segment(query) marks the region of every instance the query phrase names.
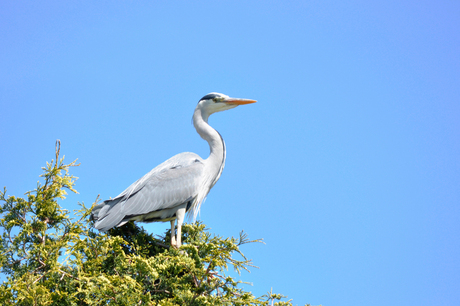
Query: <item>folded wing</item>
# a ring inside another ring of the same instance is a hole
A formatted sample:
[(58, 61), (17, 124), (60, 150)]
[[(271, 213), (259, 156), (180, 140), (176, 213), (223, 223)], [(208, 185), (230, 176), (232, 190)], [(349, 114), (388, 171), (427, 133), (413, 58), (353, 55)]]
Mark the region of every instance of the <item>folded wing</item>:
[(200, 157), (196, 154), (187, 152), (176, 155), (158, 166), (130, 186), (118, 196), (112, 199), (104, 201), (103, 203), (95, 207), (92, 212), (92, 218), (96, 221), (95, 228), (105, 231), (113, 227), (124, 224), (129, 219), (159, 211), (166, 211), (170, 214), (174, 214), (174, 208), (194, 200), (199, 192), (204, 166)]

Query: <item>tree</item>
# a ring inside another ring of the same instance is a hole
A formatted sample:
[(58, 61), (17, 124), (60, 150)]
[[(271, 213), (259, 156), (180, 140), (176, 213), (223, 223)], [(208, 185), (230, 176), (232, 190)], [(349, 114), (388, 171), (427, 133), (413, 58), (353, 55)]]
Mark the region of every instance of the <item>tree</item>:
[(43, 183), (38, 183), (35, 190), (27, 192), (24, 198), (6, 195), (6, 188), (0, 194), (0, 229), (2, 233), (0, 240), (0, 266), (4, 281), (0, 288), (0, 305), (293, 305), (289, 302), (280, 301), (284, 296), (270, 292), (259, 298), (237, 286), (242, 282), (228, 275), (226, 270), (231, 266), (238, 272), (254, 267), (251, 260), (247, 259), (240, 250), (240, 246), (261, 240), (249, 240), (242, 231), (237, 238), (225, 238), (212, 235), (201, 222), (183, 225), (183, 239), (185, 243), (180, 249), (169, 247), (170, 230), (161, 239), (156, 238), (131, 222), (122, 227), (113, 229), (106, 233), (95, 232), (89, 217), (91, 209), (80, 203), (81, 209), (73, 213), (79, 218), (73, 219), (68, 211), (59, 206), (58, 200), (64, 200), (67, 191), (76, 192), (74, 188), (76, 178), (69, 174), (69, 168), (80, 165), (75, 161), (64, 165), (64, 158), (59, 158), (60, 145), (57, 141), (55, 158), (43, 168)]

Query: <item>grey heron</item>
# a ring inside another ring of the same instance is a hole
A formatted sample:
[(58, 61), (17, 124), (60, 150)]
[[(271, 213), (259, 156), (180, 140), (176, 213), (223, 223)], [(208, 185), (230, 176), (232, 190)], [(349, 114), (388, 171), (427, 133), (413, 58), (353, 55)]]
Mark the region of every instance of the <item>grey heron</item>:
[[(198, 134), (209, 143), (210, 153), (208, 159), (202, 159), (199, 155), (189, 152), (180, 153), (167, 160), (153, 169), (114, 198), (109, 199), (94, 207), (91, 213), (91, 218), (95, 221), (94, 227), (102, 231), (106, 231), (114, 227), (119, 227), (132, 220), (146, 222), (171, 221), (171, 246), (181, 247), (181, 229), (186, 212), (189, 216), (196, 217), (202, 203), (211, 189), (216, 183), (220, 177), (225, 164), (226, 152), (225, 144), (220, 134), (208, 124), (208, 119), (211, 114), (234, 108), (240, 105), (255, 103), (255, 100), (235, 98), (219, 93), (212, 92), (200, 99), (193, 114), (193, 124)], [(175, 235), (175, 223), (177, 219), (177, 234)]]

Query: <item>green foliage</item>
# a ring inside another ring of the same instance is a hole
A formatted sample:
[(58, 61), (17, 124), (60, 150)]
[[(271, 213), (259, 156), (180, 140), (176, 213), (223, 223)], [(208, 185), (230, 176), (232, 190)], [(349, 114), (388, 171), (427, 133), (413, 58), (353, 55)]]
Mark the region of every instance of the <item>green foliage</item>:
[(253, 266), (251, 261), (240, 252), (240, 246), (251, 242), (243, 232), (236, 238), (224, 238), (210, 234), (202, 223), (185, 224), (183, 228), (183, 246), (179, 249), (169, 247), (170, 235), (169, 231), (159, 240), (131, 222), (122, 227), (110, 230), (107, 234), (95, 232), (89, 219), (90, 210), (80, 203), (81, 209), (75, 212), (77, 220), (71, 218), (69, 212), (61, 207), (57, 200), (65, 200), (66, 190), (74, 191), (75, 177), (69, 174), (69, 167), (77, 166), (76, 161), (64, 165), (63, 158), (59, 158), (59, 142), (54, 160), (43, 168), (43, 185), (39, 183), (34, 191), (27, 192), (24, 198), (6, 195), (6, 189), (0, 193), (0, 265), (3, 282), (0, 286), (0, 305), (7, 305), (288, 305), (292, 303), (280, 301), (284, 297), (270, 292), (266, 296), (258, 297), (238, 287), (241, 282), (228, 275), (227, 268), (232, 268), (239, 272)]

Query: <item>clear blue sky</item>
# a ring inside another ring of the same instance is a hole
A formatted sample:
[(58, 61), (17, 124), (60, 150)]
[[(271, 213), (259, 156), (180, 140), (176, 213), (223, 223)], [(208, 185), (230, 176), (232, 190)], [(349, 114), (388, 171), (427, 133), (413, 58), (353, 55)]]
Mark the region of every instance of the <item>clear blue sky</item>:
[[(460, 305), (460, 3), (456, 1), (47, 1), (1, 1), (0, 6), (0, 187), (8, 186), (8, 194), (18, 196), (34, 188), (43, 165), (53, 157), (55, 139), (60, 139), (67, 162), (78, 158), (82, 165), (72, 171), (79, 178), (76, 187), (80, 194), (70, 196), (62, 203), (71, 211), (79, 201), (90, 205), (99, 193), (103, 199), (114, 196), (159, 163), (180, 152), (191, 151), (207, 157), (208, 145), (197, 135), (190, 121), (197, 99), (214, 90), (236, 97), (258, 99), (258, 103), (212, 115), (210, 122), (226, 140), (228, 155), (223, 175), (202, 207), (200, 219), (218, 235), (233, 236), (243, 229), (253, 238), (264, 238), (266, 243), (247, 246), (242, 249), (261, 268), (240, 278), (255, 285), (249, 289), (259, 296), (271, 289), (289, 296), (295, 304), (352, 305)], [(147, 230), (161, 234), (167, 225), (146, 225)]]

